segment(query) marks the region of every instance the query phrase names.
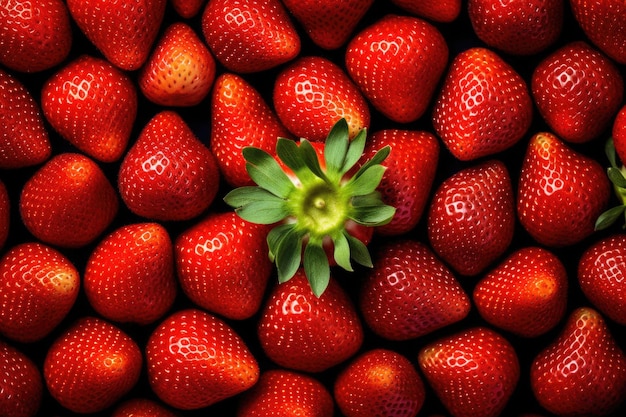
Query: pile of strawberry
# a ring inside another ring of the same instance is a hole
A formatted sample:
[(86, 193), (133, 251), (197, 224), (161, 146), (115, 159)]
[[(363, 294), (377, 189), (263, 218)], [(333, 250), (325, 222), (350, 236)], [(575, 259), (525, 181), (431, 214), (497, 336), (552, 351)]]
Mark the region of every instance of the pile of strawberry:
[(1, 0), (0, 13), (0, 417), (96, 415), (121, 416), (451, 416), (455, 417), (624, 416), (626, 410), (626, 233), (620, 228), (626, 207), (626, 117), (626, 2), (619, 0)]

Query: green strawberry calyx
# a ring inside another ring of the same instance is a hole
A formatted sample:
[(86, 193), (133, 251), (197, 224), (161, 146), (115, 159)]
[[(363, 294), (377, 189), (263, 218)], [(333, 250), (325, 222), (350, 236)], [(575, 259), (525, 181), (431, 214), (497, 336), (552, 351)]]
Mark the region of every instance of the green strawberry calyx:
[(264, 150), (254, 147), (245, 147), (242, 151), (248, 173), (256, 185), (240, 187), (230, 191), (223, 200), (234, 209), (241, 218), (252, 223), (274, 225), (267, 238), (270, 259), (276, 264), (279, 282), (283, 283), (293, 277), (302, 264), (313, 293), (320, 297), (330, 282), (330, 263), (324, 247), (325, 242), (332, 242), (334, 262), (346, 271), (353, 271), (351, 261), (369, 267), (373, 265), (366, 245), (347, 231), (346, 224), (352, 222), (369, 227), (379, 226), (390, 222), (395, 213), (395, 208), (384, 203), (377, 189), (386, 168), (381, 164), (387, 157), (391, 150), (389, 146), (382, 148), (369, 160), (362, 164), (353, 175), (349, 175), (362, 157), (366, 139), (366, 129), (362, 130), (350, 141), (347, 121), (342, 118), (333, 126), (324, 143), (323, 162), (313, 146), (307, 139), (301, 139), (299, 144), (287, 138), (277, 138), (276, 154), (281, 163)]
[[(616, 153), (613, 138), (609, 138), (606, 143), (605, 148), (605, 153), (611, 166), (607, 168), (607, 175), (613, 186), (613, 188), (620, 204), (611, 208), (600, 214), (595, 224), (595, 230), (602, 230), (607, 228), (616, 222), (618, 218), (626, 216), (626, 168), (624, 165), (618, 166)], [(621, 227), (626, 230), (626, 218), (625, 222)]]

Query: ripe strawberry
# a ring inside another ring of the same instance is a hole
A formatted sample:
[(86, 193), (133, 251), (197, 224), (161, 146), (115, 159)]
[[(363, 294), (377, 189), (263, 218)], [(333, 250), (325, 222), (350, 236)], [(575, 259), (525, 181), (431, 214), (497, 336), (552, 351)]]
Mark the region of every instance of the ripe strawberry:
[(626, 104), (621, 107), (617, 113), (616, 117), (614, 118), (612, 127), (611, 131), (614, 142), (614, 146), (618, 156), (621, 161), (626, 161)]
[(77, 413), (93, 413), (101, 411), (113, 405), (134, 387), (139, 378), (142, 366), (142, 354), (136, 343), (123, 331), (102, 319), (87, 316), (80, 319), (53, 342), (45, 357), (43, 372), (47, 388), (53, 398), (66, 408)]
[(391, 0), (391, 2), (406, 11), (415, 15), (437, 22), (444, 22), (448, 23), (456, 20), (460, 13), (462, 7), (461, 0)]
[(610, 185), (604, 170), (597, 161), (570, 148), (552, 133), (542, 132), (534, 135), (529, 142), (522, 166), (519, 180), (517, 202), (517, 212), (520, 223), (538, 243), (552, 247), (568, 246), (581, 241), (593, 233), (596, 220), (608, 202), (610, 193)]
[(489, 328), (472, 327), (428, 344), (420, 350), (418, 357), (419, 366), (427, 380), (449, 413), (455, 417), (494, 417), (500, 415), (516, 387), (520, 374), (519, 362), (514, 347), (502, 336)]
[(498, 153), (511, 147), (525, 135), (530, 126), (533, 111), (532, 100), (525, 81), (516, 71), (496, 53), (486, 48), (474, 47), (460, 53), (454, 57), (435, 103), (432, 117), (435, 130), (451, 153), (458, 159), (466, 161)]
[(463, 169), (445, 180), (435, 192), (428, 214), (428, 236), (433, 250), (457, 272), (463, 275), (476, 275), (480, 273), (505, 252), (512, 240), (515, 226), (515, 214), (513, 190), (507, 166), (499, 160), (491, 160)]
[(41, 102), (43, 113), (54, 129), (78, 149), (96, 160), (107, 162), (117, 161), (125, 151), (129, 140), (137, 112), (137, 93), (132, 81), (126, 74), (106, 61), (95, 57), (84, 55), (64, 66), (43, 85)]
[(565, 267), (558, 257), (551, 252), (539, 247), (525, 247), (514, 252), (479, 281), (473, 290), (473, 299), (479, 313), (488, 323), (523, 337), (536, 337), (545, 333), (554, 328), (564, 316), (567, 302), (568, 281)]
[(64, 2), (60, 0), (41, 0), (36, 2), (24, 0), (13, 0), (0, 3), (0, 63), (10, 69), (25, 72), (36, 72), (49, 69), (61, 63), (69, 54), (72, 43), (72, 34), (68, 10)]
[(39, 164), (47, 160), (51, 154), (51, 144), (43, 120), (39, 106), (25, 86), (14, 76), (0, 68), (0, 118), (2, 122), (0, 126), (0, 139), (3, 145), (0, 149), (0, 169), (15, 169)]
[(342, 118), (347, 119), (351, 139), (363, 129), (369, 127), (370, 115), (368, 105), (358, 88), (338, 65), (326, 58), (315, 56), (307, 56), (299, 59), (280, 72), (275, 80), (273, 95), (273, 102), (276, 113), (283, 124), (294, 136), (308, 139), (312, 141), (323, 141), (332, 127)]
[(626, 357), (611, 334), (601, 315), (592, 308), (581, 307), (571, 313), (565, 326), (556, 340), (536, 356), (532, 363), (530, 371), (530, 383), (535, 396), (542, 407), (555, 414), (563, 416), (567, 415), (576, 416), (591, 415), (596, 416), (607, 415), (626, 399)]
[(146, 355), (148, 378), (153, 392), (163, 401), (171, 406), (181, 409), (195, 409), (206, 407), (247, 390), (257, 382), (260, 372), (257, 362), (242, 339), (230, 326), (220, 319), (206, 312), (196, 309), (185, 309), (177, 312), (165, 319), (154, 331), (147, 342)]
[(344, 368), (335, 380), (334, 389), (334, 394), (338, 407), (346, 417), (397, 416), (415, 417), (421, 409), (426, 397), (425, 388), (422, 380), (411, 362), (405, 357), (391, 350), (378, 348), (366, 352), (360, 355)]
[(392, 340), (405, 340), (414, 339), (461, 320), (467, 316), (471, 308), (470, 299), (449, 269), (434, 254), (428, 246), (419, 242), (402, 239), (384, 243), (377, 251), (375, 257), (375, 266), (367, 275), (360, 292), (359, 304), (362, 315), (369, 328), (382, 337)]
[(158, 402), (145, 398), (134, 398), (125, 401), (117, 406), (111, 415), (111, 417), (178, 417), (174, 413), (162, 405)]
[(598, 137), (608, 128), (621, 105), (624, 94), (624, 81), (618, 68), (606, 57), (583, 41), (576, 41), (563, 46), (540, 62), (533, 72), (531, 86), (534, 99), (540, 113), (553, 132), (563, 140), (574, 143), (583, 143)]
[(138, 83), (141, 90), (148, 99), (161, 106), (190, 106), (197, 105), (207, 96), (215, 78), (216, 70), (215, 60), (203, 42), (198, 36), (192, 27), (185, 23), (177, 22), (170, 25), (158, 41), (153, 51), (139, 74)]
[(348, 45), (345, 58), (347, 72), (373, 106), (392, 121), (404, 123), (415, 121), (423, 115), (428, 107), (447, 65), (448, 57), (448, 47), (443, 36), (436, 27), (418, 18), (407, 16), (387, 15), (362, 31), (353, 38)]
[(230, 71), (238, 73), (248, 73), (264, 71), (285, 63), (295, 58), (300, 52), (300, 39), (282, 3), (278, 0), (209, 0), (202, 15), (202, 31), (206, 42), (217, 59), (222, 64)]
[(183, 18), (190, 19), (196, 16), (200, 11), (205, 4), (205, 0), (169, 0), (174, 10)]
[(34, 417), (40, 409), (43, 395), (43, 384), (41, 374), (39, 370), (33, 361), (21, 351), (1, 340), (0, 341), (0, 408), (3, 416), (12, 417)]
[(174, 255), (172, 242), (166, 229), (158, 223), (138, 223), (120, 227), (100, 241), (89, 257), (86, 266), (83, 280), (85, 293), (90, 304), (103, 317), (112, 321), (137, 323), (141, 325), (152, 323), (165, 314), (173, 304), (177, 290), (177, 286), (174, 271)]
[(173, 111), (162, 111), (151, 119), (143, 129), (138, 139), (127, 153), (120, 167), (118, 179), (118, 188), (124, 202), (132, 212), (145, 218), (164, 221), (177, 221), (191, 219), (201, 214), (213, 202), (219, 187), (219, 170), (214, 157), (209, 150), (196, 136), (179, 114)]
[(0, 250), (1, 252), (8, 238), (9, 233), (10, 229), (11, 217), (11, 207), (10, 198), (8, 194), (7, 188), (2, 180), (0, 180)]
[(63, 153), (55, 156), (42, 167), (27, 181), (22, 190), (19, 206), (22, 220), (27, 229), (38, 239), (46, 243), (67, 248), (77, 248), (89, 244), (101, 234), (112, 222), (118, 212), (119, 204), (116, 192), (100, 167), (92, 160), (84, 155), (73, 153)]
[(262, 373), (258, 382), (253, 389), (245, 393), (238, 407), (236, 417), (295, 417), (299, 416), (316, 417), (333, 417), (334, 403), (331, 395), (323, 384), (313, 377), (301, 373), (280, 369), (274, 369)]

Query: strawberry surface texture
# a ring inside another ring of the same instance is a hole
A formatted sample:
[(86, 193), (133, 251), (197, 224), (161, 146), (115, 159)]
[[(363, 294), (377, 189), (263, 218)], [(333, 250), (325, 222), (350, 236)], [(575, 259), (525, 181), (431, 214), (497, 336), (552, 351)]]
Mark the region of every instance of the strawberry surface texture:
[(626, 2), (615, 0), (0, 0), (0, 417), (625, 417), (626, 409)]

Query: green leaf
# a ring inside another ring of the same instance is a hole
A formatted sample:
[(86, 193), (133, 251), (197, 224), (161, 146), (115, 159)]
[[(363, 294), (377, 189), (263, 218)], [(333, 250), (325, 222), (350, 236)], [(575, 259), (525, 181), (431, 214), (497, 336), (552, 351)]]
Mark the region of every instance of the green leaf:
[(269, 256), (271, 262), (274, 262), (277, 249), (281, 241), (287, 233), (296, 226), (292, 223), (285, 223), (272, 228), (268, 234), (266, 238), (268, 246), (269, 252), (268, 256)]
[(607, 173), (608, 177), (612, 183), (616, 186), (620, 188), (626, 188), (626, 179), (623, 174), (621, 170), (618, 168), (612, 167), (607, 168)]
[(320, 243), (318, 244), (309, 242), (306, 246), (304, 252), (303, 264), (305, 273), (313, 292), (317, 297), (321, 296), (329, 284), (330, 276), (330, 268), (327, 255)]
[(384, 147), (377, 151), (375, 155), (362, 166), (360, 168), (355, 175), (354, 178), (356, 178), (362, 175), (372, 166), (381, 164), (387, 158), (391, 151), (391, 147), (389, 145)]
[(250, 203), (236, 209), (236, 213), (243, 219), (252, 223), (261, 224), (273, 224), (278, 222), (290, 215), (286, 201), (276, 197), (272, 200), (270, 199), (257, 201)]
[(327, 171), (340, 171), (344, 163), (349, 144), (349, 129), (346, 121), (343, 117), (334, 125), (326, 139), (324, 150), (324, 155)]
[(360, 224), (373, 227), (376, 226), (380, 226), (390, 222), (395, 214), (396, 209), (394, 207), (387, 205), (380, 205), (378, 206), (373, 206), (355, 207), (350, 218)]
[(368, 194), (363, 195), (355, 196), (351, 199), (351, 203), (353, 207), (362, 207), (377, 206), (384, 205), (380, 192), (376, 191)]
[(321, 167), (319, 162), (318, 155), (314, 148), (308, 140), (303, 139), (300, 144), (299, 148), (302, 159), (311, 172), (321, 179), (328, 181), (326, 176)]
[(353, 260), (361, 265), (368, 267), (373, 267), (372, 261), (370, 255), (366, 246), (358, 239), (349, 234), (346, 230), (344, 234), (348, 241), (350, 247), (351, 257)]
[(374, 192), (380, 183), (386, 169), (383, 165), (372, 165), (359, 176), (352, 178), (345, 186), (345, 188), (350, 195), (357, 196), (367, 195)]
[(606, 141), (605, 146), (605, 153), (610, 163), (612, 168), (618, 168), (617, 163), (617, 157), (615, 148), (614, 143), (614, 139), (611, 137)]
[(312, 175), (308, 169), (301, 155), (300, 149), (295, 141), (283, 138), (279, 138), (277, 142), (276, 149), (277, 155), (285, 165), (291, 169), (301, 182), (306, 182)]
[(362, 158), (365, 147), (366, 141), (366, 129), (362, 129), (350, 143), (346, 155), (344, 159), (344, 163), (340, 171), (341, 174), (344, 175), (354, 167), (354, 165)]
[(293, 189), (294, 185), (275, 159), (269, 154), (261, 149), (253, 147), (247, 147), (243, 149), (243, 155), (247, 162), (246, 167), (247, 171), (254, 182), (261, 187), (282, 198), (286, 198)]
[(300, 267), (302, 256), (302, 236), (293, 228), (287, 231), (279, 243), (275, 255), (275, 261), (277, 268), (279, 282), (283, 283), (292, 278)]
[(350, 249), (348, 241), (346, 237), (343, 233), (341, 233), (333, 239), (334, 251), (334, 259), (338, 266), (342, 268), (347, 271), (352, 272), (353, 270), (350, 260)]
[(284, 201), (275, 195), (264, 189), (257, 186), (244, 186), (232, 190), (224, 197), (224, 201), (233, 208), (238, 208), (250, 203), (265, 200), (274, 200), (278, 199)]
[(626, 209), (626, 205), (620, 205), (622, 206), (617, 206), (607, 210), (601, 214), (596, 221), (595, 226), (596, 231), (605, 229), (609, 227), (624, 213)]

